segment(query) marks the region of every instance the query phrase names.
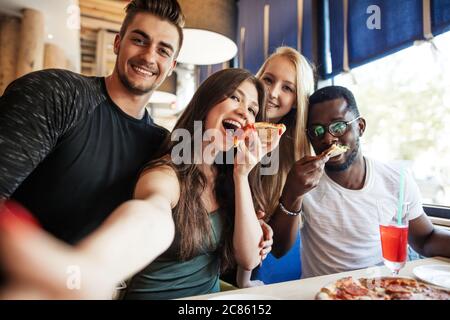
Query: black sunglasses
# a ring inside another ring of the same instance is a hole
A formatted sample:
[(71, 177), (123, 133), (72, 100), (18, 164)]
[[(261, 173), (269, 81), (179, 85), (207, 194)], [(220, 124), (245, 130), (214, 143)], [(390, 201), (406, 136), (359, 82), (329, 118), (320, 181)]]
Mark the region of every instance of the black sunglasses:
[(358, 116), (358, 117), (350, 121), (335, 121), (326, 126), (322, 125), (313, 125), (310, 127), (306, 129), (306, 131), (308, 135), (311, 139), (318, 139), (323, 137), (327, 130), (332, 136), (336, 137), (340, 137), (343, 136), (346, 132), (349, 125), (357, 120), (361, 118), (361, 116)]

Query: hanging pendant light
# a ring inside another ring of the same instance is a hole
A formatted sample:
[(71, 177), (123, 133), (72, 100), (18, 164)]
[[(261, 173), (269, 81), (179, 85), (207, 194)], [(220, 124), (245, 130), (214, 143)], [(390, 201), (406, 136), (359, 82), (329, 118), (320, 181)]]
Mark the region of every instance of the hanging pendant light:
[(179, 0), (180, 5), (186, 18), (186, 23), (183, 31), (184, 37), (184, 41), (177, 60), (182, 63), (200, 65), (208, 65), (222, 63), (230, 60), (236, 56), (237, 52), (237, 46), (234, 40), (235, 36), (236, 5), (235, 0)]

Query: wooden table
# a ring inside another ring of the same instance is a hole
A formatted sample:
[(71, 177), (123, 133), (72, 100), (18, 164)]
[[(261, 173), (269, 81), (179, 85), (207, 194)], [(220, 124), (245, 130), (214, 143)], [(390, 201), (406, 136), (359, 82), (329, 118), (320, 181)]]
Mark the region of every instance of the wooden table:
[[(390, 271), (384, 266), (370, 268), (322, 276), (262, 286), (223, 292), (213, 294), (196, 296), (185, 298), (191, 300), (204, 300), (214, 298), (220, 298), (220, 296), (233, 295), (235, 299), (258, 298), (257, 295), (262, 300), (272, 298), (287, 300), (312, 300), (320, 289), (327, 284), (343, 277), (352, 276), (355, 278), (366, 277), (390, 276)], [(413, 270), (415, 267), (423, 265), (442, 264), (450, 265), (450, 259), (439, 257), (429, 258), (407, 262), (404, 268), (400, 271), (399, 276), (414, 277)]]

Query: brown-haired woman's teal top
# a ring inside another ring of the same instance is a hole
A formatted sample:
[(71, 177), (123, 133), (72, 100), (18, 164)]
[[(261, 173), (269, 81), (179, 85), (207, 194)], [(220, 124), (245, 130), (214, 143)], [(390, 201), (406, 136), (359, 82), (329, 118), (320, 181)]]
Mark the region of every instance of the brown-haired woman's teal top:
[(129, 300), (172, 299), (216, 292), (220, 291), (219, 284), (219, 271), (220, 265), (218, 248), (221, 238), (223, 227), (223, 213), (219, 210), (209, 213), (212, 229), (212, 246), (199, 255), (187, 261), (182, 261), (178, 259), (177, 249), (179, 241), (177, 236), (169, 249), (144, 269), (133, 277), (129, 283), (123, 298)]

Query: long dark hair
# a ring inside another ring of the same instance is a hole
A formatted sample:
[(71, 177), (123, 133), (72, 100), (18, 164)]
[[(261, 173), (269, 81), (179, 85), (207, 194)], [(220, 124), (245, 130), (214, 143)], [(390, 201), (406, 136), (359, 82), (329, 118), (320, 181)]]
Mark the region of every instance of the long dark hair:
[[(169, 135), (159, 153), (160, 158), (149, 163), (146, 169), (150, 169), (164, 165), (170, 166), (177, 174), (179, 180), (181, 192), (178, 203), (173, 210), (173, 215), (177, 232), (176, 241), (178, 242), (180, 259), (185, 260), (191, 259), (205, 249), (205, 243), (210, 243), (212, 232), (208, 213), (203, 204), (201, 197), (207, 185), (207, 179), (192, 158), (189, 164), (174, 164), (169, 155), (178, 141), (172, 141)], [(205, 121), (208, 114), (212, 108), (233, 94), (240, 84), (247, 80), (255, 85), (258, 95), (259, 112), (255, 121), (265, 121), (265, 89), (262, 83), (248, 71), (241, 69), (225, 69), (210, 76), (198, 89), (186, 109), (177, 122), (174, 129), (186, 129), (190, 134), (192, 140), (194, 136), (194, 121)], [(234, 265), (234, 260), (232, 240), (234, 221), (234, 199), (233, 164), (220, 164), (214, 163), (217, 173), (214, 183), (214, 193), (221, 210), (226, 212), (220, 247), (222, 271)], [(266, 205), (263, 197), (258, 165), (249, 174), (249, 183), (252, 191), (255, 208), (264, 210)], [(191, 139), (192, 157), (194, 157), (193, 143)]]

